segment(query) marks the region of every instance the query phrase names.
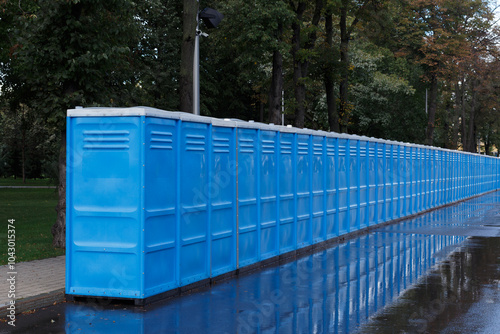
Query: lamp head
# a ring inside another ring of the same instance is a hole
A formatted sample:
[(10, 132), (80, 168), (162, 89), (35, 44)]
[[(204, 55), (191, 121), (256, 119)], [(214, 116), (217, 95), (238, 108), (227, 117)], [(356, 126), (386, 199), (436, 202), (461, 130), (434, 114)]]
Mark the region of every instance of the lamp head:
[(217, 27), (219, 23), (220, 23), (224, 16), (216, 10), (208, 7), (204, 9), (199, 13), (199, 18), (203, 20), (203, 21), (208, 28), (213, 28)]

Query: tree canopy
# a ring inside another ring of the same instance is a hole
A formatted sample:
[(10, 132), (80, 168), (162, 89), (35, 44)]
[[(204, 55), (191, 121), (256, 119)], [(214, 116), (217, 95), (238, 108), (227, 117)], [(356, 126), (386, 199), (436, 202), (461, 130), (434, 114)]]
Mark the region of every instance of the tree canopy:
[[(209, 30), (202, 23), (199, 28), (210, 35), (200, 39), (201, 114), (281, 124), (282, 115), (286, 124), (419, 143), (494, 155), (500, 145), (498, 29), (495, 25), (493, 0), (275, 0), (270, 1), (210, 0), (150, 0), (135, 2), (128, 0), (0, 0), (0, 172), (1, 176), (38, 177), (53, 175), (53, 166), (59, 164), (60, 197), (58, 225), (53, 233), (60, 235), (64, 228), (65, 111), (75, 106), (121, 106), (146, 105), (164, 109), (190, 111), (192, 104), (192, 52), (197, 10), (212, 6), (226, 16), (217, 29)], [(59, 238), (54, 245), (64, 247), (64, 240)]]

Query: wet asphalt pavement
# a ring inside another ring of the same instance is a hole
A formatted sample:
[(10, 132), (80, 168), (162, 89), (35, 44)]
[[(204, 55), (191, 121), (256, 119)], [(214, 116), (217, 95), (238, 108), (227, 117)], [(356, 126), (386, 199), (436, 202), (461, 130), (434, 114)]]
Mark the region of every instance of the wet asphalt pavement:
[(371, 317), (369, 321), (354, 332), (362, 333), (500, 333), (500, 238), (473, 237), (469, 239), (446, 259), (435, 267), (416, 284), (402, 294), (395, 302)]
[(500, 210), (500, 193), (496, 192), (428, 213), (407, 221), (381, 228), (373, 232), (289, 262), (259, 270), (183, 296), (155, 303), (143, 308), (122, 304), (116, 305), (100, 300), (90, 300), (78, 303), (65, 303), (17, 316), (15, 328), (7, 325), (3, 318), (0, 324), (0, 333), (500, 333)]

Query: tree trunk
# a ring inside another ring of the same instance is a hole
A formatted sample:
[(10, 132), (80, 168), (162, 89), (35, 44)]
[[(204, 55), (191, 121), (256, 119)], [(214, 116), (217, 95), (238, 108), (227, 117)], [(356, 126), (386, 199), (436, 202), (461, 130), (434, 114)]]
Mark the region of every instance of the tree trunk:
[(456, 150), (458, 147), (459, 143), (459, 139), (460, 125), (459, 121), (461, 114), (461, 99), (462, 101), (461, 88), (459, 82), (457, 81), (455, 85), (455, 103), (453, 113), (452, 139), (451, 137), (452, 143), (452, 149)]
[[(442, 137), (442, 142), (438, 142), (435, 144), (439, 147), (442, 147), (446, 149), (451, 149), (450, 144), (449, 135), (450, 129), (450, 125), (448, 120), (447, 117), (444, 117), (443, 121), (442, 119), (442, 130), (444, 135)], [(448, 113), (448, 111), (444, 111), (447, 113)]]
[(26, 129), (23, 128), (22, 133), (22, 174), (23, 184), (27, 183), (26, 182), (26, 140)]
[[(281, 106), (282, 102), (283, 80), (283, 58), (281, 52), (278, 50), (274, 50), (273, 54), (273, 58), (272, 77), (270, 90), (269, 97), (269, 105), (268, 122), (275, 124), (281, 124)], [(282, 29), (281, 23), (278, 28), (277, 35), (278, 42), (281, 40)]]
[(339, 106), (339, 113), (341, 126), (340, 127), (341, 132), (347, 132), (347, 127), (349, 120), (348, 94), (349, 74), (349, 45), (350, 35), (347, 26), (348, 13), (347, 12), (347, 1), (343, 1), (340, 10), (340, 48), (341, 70), (341, 78), (339, 90), (340, 105)]
[[(301, 44), (301, 31), (300, 24), (307, 5), (305, 1), (299, 1), (297, 8), (294, 10), (297, 16), (296, 19), (292, 24), (293, 35), (292, 40), (292, 52), (294, 68), (294, 73), (293, 77), (295, 98), (296, 101), (294, 126), (300, 128), (304, 128), (304, 123), (306, 107), (306, 87), (304, 81), (308, 74), (309, 60), (305, 60), (303, 56), (299, 56), (299, 51), (302, 49)], [(321, 11), (323, 7), (323, 0), (316, 0), (313, 18), (312, 19), (312, 25), (317, 27), (321, 16)], [(314, 29), (309, 34), (303, 48), (305, 50), (310, 50), (314, 48), (315, 42), (317, 37), (316, 30)]]
[(325, 86), (326, 94), (327, 110), (328, 118), (329, 130), (335, 132), (340, 132), (339, 117), (337, 111), (336, 100), (336, 96), (334, 90), (334, 82), (333, 73), (325, 73)]
[(59, 183), (58, 188), (59, 198), (58, 203), (56, 207), (57, 216), (55, 224), (51, 227), (51, 232), (53, 236), (53, 247), (61, 248), (65, 248), (66, 234), (66, 132), (64, 129), (61, 134), (61, 146), (60, 148), (58, 165), (59, 169)]
[(465, 87), (466, 83), (464, 77), (462, 77), (462, 82), (460, 92), (461, 100), (460, 98), (459, 104), (461, 115), (461, 128), (462, 150), (467, 151), (468, 144), (467, 135), (466, 115), (465, 100)]
[(488, 135), (487, 134), (484, 138), (485, 154), (485, 155), (489, 155), (490, 154), (491, 144), (490, 139), (489, 141), (490, 136)]
[(264, 121), (264, 104), (261, 99), (259, 106), (259, 122), (263, 123)]
[(468, 133), (467, 137), (468, 143), (467, 151), (470, 152), (474, 153), (478, 152), (477, 147), (476, 137), (475, 130), (475, 115), (477, 99), (476, 87), (475, 80), (472, 80), (471, 91), (472, 89), (472, 95), (471, 106), (469, 116)]
[[(340, 130), (339, 123), (339, 119), (336, 108), (336, 103), (334, 89), (334, 68), (332, 60), (327, 60), (324, 72), (324, 79), (326, 95), (327, 109), (329, 128), (330, 131), (339, 132)], [(332, 14), (330, 10), (328, 10), (325, 18), (326, 40), (329, 52), (331, 53), (333, 48), (333, 25)]]
[(437, 75), (433, 72), (431, 79), (431, 87), (429, 97), (430, 103), (429, 105), (428, 122), (426, 134), (426, 144), (431, 146), (433, 145), (435, 118), (437, 107), (437, 96), (438, 86)]
[(183, 5), (183, 37), (181, 47), (181, 62), (179, 82), (180, 102), (180, 110), (184, 112), (193, 113), (193, 73), (194, 47), (197, 23), (196, 21), (199, 5), (198, 0), (184, 0)]
[(292, 37), (292, 53), (294, 68), (293, 78), (295, 102), (295, 113), (294, 126), (300, 128), (304, 128), (305, 106), (305, 87), (302, 79), (304, 76), (302, 72), (303, 64), (298, 55), (301, 48), (301, 34), (300, 21), (302, 20), (302, 16), (305, 10), (305, 2), (300, 2), (296, 11), (297, 16), (297, 20), (292, 23), (293, 36)]
[[(454, 131), (457, 126), (457, 122), (455, 121), (456, 111), (454, 104), (450, 99), (446, 99), (444, 104), (443, 131), (444, 137), (443, 135), (443, 140), (442, 147), (453, 150), (456, 149), (456, 140), (454, 143)], [(458, 137), (458, 132), (457, 135)]]
[(299, 128), (303, 128), (305, 123), (304, 124), (306, 106), (305, 103), (306, 88), (303, 82), (302, 77), (303, 79), (302, 72), (302, 66), (298, 64), (295, 68), (294, 73), (294, 90), (296, 103), (295, 112), (295, 117), (294, 126)]

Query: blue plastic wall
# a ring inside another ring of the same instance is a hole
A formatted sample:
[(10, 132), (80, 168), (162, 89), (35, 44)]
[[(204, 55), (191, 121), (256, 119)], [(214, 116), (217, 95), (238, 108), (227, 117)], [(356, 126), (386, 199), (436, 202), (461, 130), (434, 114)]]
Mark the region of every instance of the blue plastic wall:
[(434, 148), (346, 135), (243, 122), (222, 121), (204, 117), (182, 116), (178, 113), (163, 112), (162, 116), (69, 116), (67, 123), (67, 249), (66, 293), (76, 295), (145, 298), (202, 280), (215, 277), (307, 246), (384, 222), (500, 188), (500, 159)]

